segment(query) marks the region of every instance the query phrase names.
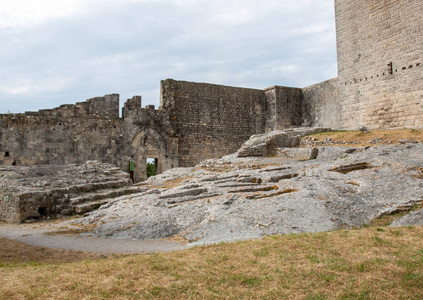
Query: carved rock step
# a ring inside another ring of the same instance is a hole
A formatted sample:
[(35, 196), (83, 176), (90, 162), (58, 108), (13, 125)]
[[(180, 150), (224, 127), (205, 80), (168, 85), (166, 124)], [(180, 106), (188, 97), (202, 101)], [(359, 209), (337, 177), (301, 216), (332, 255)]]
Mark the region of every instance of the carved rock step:
[(221, 188), (229, 188), (246, 187), (250, 187), (261, 186), (257, 183), (236, 183), (238, 182), (231, 183), (225, 182), (224, 184), (220, 184), (216, 185), (216, 187)]
[(193, 196), (197, 196), (201, 194), (205, 193), (208, 191), (207, 188), (194, 188), (192, 189), (187, 189), (173, 190), (169, 192), (163, 192), (159, 198), (160, 199), (171, 199), (181, 197)]
[(299, 173), (290, 173), (286, 174), (281, 174), (270, 176), (269, 177), (267, 181), (270, 183), (276, 182), (275, 183), (285, 179), (289, 179), (294, 178), (299, 176)]
[(223, 181), (235, 181), (239, 176), (239, 174), (235, 174), (235, 175), (224, 176), (220, 176), (216, 175), (206, 176), (199, 181), (201, 182), (206, 182)]
[(85, 192), (91, 192), (91, 191), (107, 189), (114, 188), (118, 188), (131, 185), (130, 184), (129, 179), (128, 180), (124, 179), (117, 179), (119, 180), (114, 180), (97, 182), (93, 182), (71, 186), (64, 188), (58, 188), (53, 190), (55, 191), (62, 194), (79, 194)]
[(98, 208), (103, 205), (108, 203), (108, 202), (113, 199), (103, 199), (105, 200), (94, 201), (87, 203), (82, 204), (75, 206), (75, 213), (81, 214), (89, 212)]
[(347, 165), (342, 165), (331, 169), (328, 171), (333, 171), (338, 172), (344, 174), (354, 171), (367, 169), (372, 168), (371, 164), (367, 162), (358, 162), (360, 163), (355, 163)]
[(268, 191), (277, 190), (278, 188), (278, 186), (274, 185), (259, 185), (257, 186), (248, 188), (239, 188), (233, 189), (228, 191), (228, 193), (243, 193), (260, 192), (264, 192)]
[(215, 197), (221, 195), (217, 193), (208, 192), (195, 196), (190, 196), (175, 198), (171, 200), (167, 201), (167, 204), (175, 204), (193, 201), (205, 199)]
[(115, 180), (107, 181), (92, 183), (93, 187), (93, 189), (99, 189), (116, 188), (120, 187), (127, 186), (130, 184), (129, 179), (119, 179)]
[(129, 186), (127, 180), (111, 180), (113, 181), (97, 182), (93, 182), (82, 184), (75, 185), (62, 188), (61, 187), (39, 191), (31, 191), (20, 193), (19, 198), (22, 199), (28, 199), (39, 200), (46, 197), (52, 197), (59, 198), (64, 195), (69, 194), (72, 196), (77, 195), (84, 193), (89, 193), (93, 191), (114, 188), (121, 188), (127, 186)]
[(70, 204), (73, 205), (78, 205), (82, 203), (93, 201), (101, 200), (103, 199), (121, 196), (140, 192), (144, 191), (146, 189), (140, 189), (139, 187), (131, 186), (124, 186), (124, 187), (113, 189), (102, 190), (98, 192), (93, 192), (85, 194), (81, 196), (70, 199)]

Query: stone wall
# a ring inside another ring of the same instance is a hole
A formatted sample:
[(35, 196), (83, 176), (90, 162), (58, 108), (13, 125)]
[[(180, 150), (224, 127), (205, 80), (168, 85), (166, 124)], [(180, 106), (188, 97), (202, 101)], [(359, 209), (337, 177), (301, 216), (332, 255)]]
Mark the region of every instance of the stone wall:
[(135, 163), (135, 182), (146, 180), (146, 158), (155, 158), (157, 175), (170, 168), (192, 166), (205, 159), (219, 157), (236, 152), (241, 145), (253, 135), (273, 130), (301, 125), (301, 113), (302, 93), (301, 89), (276, 86), (265, 90), (232, 87), (210, 84), (179, 81), (169, 79), (162, 82), (161, 108), (157, 109), (152, 105), (142, 108), (142, 96), (136, 96), (126, 101), (122, 110), (122, 118), (119, 118), (119, 95), (115, 94), (92, 98), (74, 105), (63, 105), (57, 108), (21, 114), (8, 114), (0, 115), (0, 165), (7, 166), (58, 165), (83, 163), (90, 159), (113, 164), (128, 172), (130, 161)]
[(302, 117), (302, 122), (303, 126), (314, 127), (339, 128), (339, 104), (338, 83), (338, 79), (334, 78), (314, 85), (303, 88)]
[(111, 94), (101, 97), (97, 97), (89, 99), (83, 102), (78, 102), (75, 104), (64, 104), (59, 107), (51, 109), (46, 109), (40, 110), (36, 112), (26, 112), (25, 115), (43, 116), (56, 117), (79, 118), (108, 118), (115, 119), (119, 118), (119, 94)]
[(301, 89), (297, 88), (278, 86), (274, 86), (264, 90), (266, 102), (265, 123), (265, 131), (268, 132), (275, 130), (279, 130), (292, 127), (300, 127), (302, 124), (302, 102), (303, 94)]
[(339, 86), (340, 119), (340, 127), (354, 129), (361, 125), (371, 128), (423, 127), (423, 19), (423, 6), (421, 0), (389, 0), (379, 1), (361, 0), (355, 1), (335, 0), (337, 43)]
[(94, 98), (72, 105), (65, 105), (53, 109), (21, 114), (8, 114), (0, 115), (0, 165), (7, 166), (26, 166), (51, 164), (56, 165), (83, 163), (88, 160), (95, 160), (113, 164), (125, 171), (129, 171), (129, 161), (136, 162), (135, 181), (141, 181), (146, 179), (146, 159), (149, 157), (158, 159), (157, 174), (178, 165), (177, 153), (169, 154), (170, 149), (168, 113), (160, 109), (156, 110), (153, 106), (141, 107), (141, 96), (136, 96), (126, 102), (122, 111), (123, 117), (119, 119), (119, 95), (113, 94)]
[(136, 96), (126, 102), (122, 111), (122, 134), (124, 150), (121, 158), (123, 167), (130, 161), (135, 161), (135, 181), (138, 182), (147, 179), (146, 170), (146, 166), (147, 158), (153, 158), (157, 161), (156, 170), (156, 175), (171, 168), (178, 167), (177, 144), (175, 140), (170, 138), (169, 127), (169, 115), (168, 111), (161, 108), (155, 109), (154, 105), (149, 105), (142, 109), (141, 96)]
[(116, 119), (74, 118), (37, 116), (24, 114), (9, 114), (0, 116), (0, 165), (16, 165), (25, 166), (44, 164), (59, 164), (82, 163), (88, 160), (94, 160), (107, 161), (114, 164), (118, 164), (119, 151), (117, 147), (121, 138), (120, 133), (121, 121)]
[(263, 90), (249, 89), (202, 83), (179, 81), (168, 79), (161, 82), (161, 105), (163, 109), (169, 111), (170, 137), (178, 140), (178, 148), (179, 166), (184, 167), (193, 166), (206, 158), (215, 158), (235, 152), (251, 135), (264, 132), (264, 118), (265, 96)]

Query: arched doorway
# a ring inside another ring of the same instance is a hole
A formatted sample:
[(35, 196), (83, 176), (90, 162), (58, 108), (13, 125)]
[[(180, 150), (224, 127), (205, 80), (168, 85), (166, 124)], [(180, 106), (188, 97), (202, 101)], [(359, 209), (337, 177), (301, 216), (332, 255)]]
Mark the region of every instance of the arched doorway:
[(164, 140), (161, 135), (154, 130), (150, 128), (145, 128), (138, 133), (133, 140), (132, 146), (136, 148), (136, 154), (134, 158), (135, 165), (134, 168), (134, 178), (135, 182), (143, 181), (147, 179), (147, 174), (146, 170), (147, 166), (147, 158), (154, 159), (155, 165), (156, 174), (162, 173), (165, 169), (166, 164), (165, 159), (167, 158), (166, 149), (166, 145)]

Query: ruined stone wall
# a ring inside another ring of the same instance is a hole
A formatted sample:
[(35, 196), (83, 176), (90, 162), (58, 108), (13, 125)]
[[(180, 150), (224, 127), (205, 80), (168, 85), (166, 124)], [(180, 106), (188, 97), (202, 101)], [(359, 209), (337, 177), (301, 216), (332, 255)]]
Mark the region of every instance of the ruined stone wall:
[(220, 157), (235, 152), (251, 135), (264, 132), (264, 124), (265, 96), (263, 90), (232, 87), (210, 84), (179, 81), (169, 79), (161, 82), (162, 97), (161, 102), (162, 109), (169, 111), (170, 133), (170, 138), (177, 140), (177, 148), (180, 167), (193, 166), (204, 159)]
[(338, 62), (340, 117), (340, 127), (354, 129), (361, 125), (373, 128), (423, 127), (423, 4), (421, 0), (385, 0), (381, 1), (361, 0), (354, 1), (342, 0), (335, 0)]
[(114, 164), (118, 164), (120, 133), (121, 121), (118, 119), (97, 119), (34, 116), (23, 114), (8, 114), (6, 115), (0, 115), (0, 165), (11, 165), (26, 166), (44, 164), (59, 164), (82, 163), (88, 160), (93, 160), (106, 161)]
[(265, 123), (265, 131), (268, 132), (275, 130), (279, 130), (292, 127), (300, 127), (302, 124), (302, 100), (303, 96), (301, 88), (297, 88), (278, 86), (274, 86), (264, 90), (266, 102)]
[(36, 112), (26, 112), (25, 115), (43, 116), (56, 117), (79, 118), (108, 118), (115, 119), (119, 118), (119, 94), (111, 94), (101, 97), (97, 97), (89, 99), (83, 102), (78, 102), (75, 104), (64, 104), (59, 107), (51, 109), (46, 109), (40, 110)]
[(302, 125), (308, 127), (314, 127), (339, 128), (339, 104), (338, 83), (338, 79), (334, 78), (314, 85), (303, 88), (302, 115)]
[(164, 171), (174, 167), (178, 167), (178, 160), (176, 148), (172, 151), (173, 140), (169, 138), (169, 112), (161, 108), (155, 109), (154, 105), (149, 105), (142, 109), (141, 96), (136, 96), (126, 102), (122, 111), (123, 122), (122, 123), (122, 134), (124, 149), (121, 159), (123, 166), (127, 165), (129, 161), (135, 162), (135, 181), (141, 181), (147, 179), (146, 170), (146, 158), (153, 158), (157, 160), (156, 170), (156, 174), (160, 174)]
[(72, 105), (63, 105), (57, 108), (35, 112), (29, 112), (22, 114), (6, 114), (0, 115), (0, 165), (12, 166), (10, 165), (25, 166), (51, 164), (55, 165), (74, 163), (83, 163), (88, 160), (97, 160), (112, 163), (121, 166), (119, 159), (122, 149), (121, 125), (122, 121), (119, 117), (119, 95), (114, 94), (95, 98)]
[(22, 114), (8, 114), (0, 115), (0, 165), (10, 166), (14, 165), (21, 166), (44, 165), (50, 164), (57, 165), (76, 163), (83, 163), (90, 159), (113, 164), (128, 172), (130, 160), (136, 162), (136, 181), (146, 180), (146, 159), (149, 157), (158, 159), (157, 174), (170, 168), (178, 166), (177, 154), (169, 154), (170, 150), (168, 112), (161, 110), (157, 110), (151, 105), (141, 109), (141, 96), (136, 96), (126, 102), (123, 111), (123, 117), (119, 119), (119, 95), (114, 94), (95, 98), (73, 105), (65, 105), (57, 108)]

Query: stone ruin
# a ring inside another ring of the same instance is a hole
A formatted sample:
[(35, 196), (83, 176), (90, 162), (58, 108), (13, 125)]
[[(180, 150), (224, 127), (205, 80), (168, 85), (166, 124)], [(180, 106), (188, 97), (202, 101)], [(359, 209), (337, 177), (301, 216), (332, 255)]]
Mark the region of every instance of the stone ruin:
[(94, 161), (89, 161), (80, 165), (63, 165), (57, 166), (47, 165), (27, 167), (0, 167), (0, 174), (0, 220), (12, 223), (19, 223), (25, 220), (68, 216), (76, 213), (82, 214), (97, 208), (106, 203), (112, 198), (139, 192), (143, 190), (132, 185), (127, 175), (118, 168), (109, 164), (101, 163)]
[[(359, 1), (335, 0), (338, 60), (338, 77), (327, 81), (303, 88), (276, 86), (264, 89), (251, 89), (167, 79), (161, 82), (160, 108), (156, 109), (152, 104), (142, 108), (141, 95), (125, 101), (120, 118), (119, 94), (114, 94), (93, 98), (83, 102), (33, 112), (0, 115), (0, 166), (19, 166), (50, 165), (54, 168), (69, 164), (80, 164), (93, 160), (113, 165), (128, 173), (130, 163), (134, 163), (134, 182), (140, 182), (146, 179), (146, 163), (148, 158), (155, 160), (157, 174), (176, 167), (191, 167), (206, 159), (217, 158), (236, 152), (250, 136), (288, 128), (307, 126), (341, 129), (355, 129), (363, 125), (371, 129), (394, 128), (423, 128), (423, 35), (421, 29), (423, 8), (419, 0)], [(3, 208), (6, 200), (1, 199)]]

